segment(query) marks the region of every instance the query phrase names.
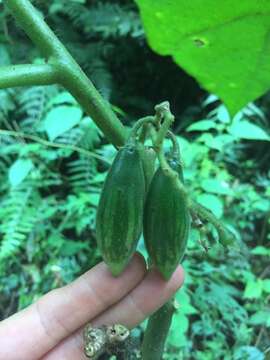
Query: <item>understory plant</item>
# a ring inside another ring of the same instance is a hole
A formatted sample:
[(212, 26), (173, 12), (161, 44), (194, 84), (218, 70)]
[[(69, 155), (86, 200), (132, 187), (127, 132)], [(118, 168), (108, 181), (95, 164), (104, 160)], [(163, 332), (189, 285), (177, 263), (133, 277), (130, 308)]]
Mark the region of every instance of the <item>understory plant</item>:
[[(2, 147), (0, 161), (1, 177), (9, 180), (1, 182), (0, 192), (2, 196), (0, 211), (1, 218), (6, 220), (0, 225), (0, 232), (3, 236), (0, 249), (1, 271), (6, 276), (2, 281), (3, 312), (4, 318), (12, 311), (17, 300), (14, 289), (20, 289), (18, 308), (22, 308), (51, 288), (63, 285), (101, 259), (95, 243), (95, 220), (101, 185), (112, 162), (116, 151), (125, 144), (130, 133), (117, 118), (116, 112), (121, 113), (120, 109), (112, 109), (96, 89), (74, 59), (32, 6), (28, 0), (6, 0), (5, 3), (23, 29), (44, 55), (44, 59), (28, 65), (11, 65), (0, 68), (0, 87), (31, 86), (27, 91), (2, 90), (1, 95), (1, 124), (0, 137)], [(257, 164), (255, 153), (253, 159), (245, 158), (251, 141), (258, 141), (263, 148), (267, 135), (262, 129), (264, 118), (254, 106), (248, 106), (231, 121), (223, 105), (214, 106), (206, 118), (187, 126), (185, 136), (177, 136), (174, 140), (180, 147), (185, 177), (185, 187), (177, 182), (182, 191), (191, 194), (189, 208), (196, 228), (191, 231), (191, 237), (184, 263), (188, 276), (184, 290), (150, 318), (142, 348), (146, 359), (160, 359), (171, 321), (172, 326), (164, 358), (178, 358), (179, 350), (184, 359), (191, 353), (195, 359), (212, 359), (213, 353), (217, 354), (217, 358), (236, 359), (253, 354), (263, 359), (263, 351), (269, 353), (267, 329), (270, 325), (266, 315), (269, 309), (269, 283), (266, 263), (269, 258), (269, 248), (267, 244), (267, 231), (269, 224), (269, 204), (264, 198), (269, 196), (269, 180), (266, 173), (250, 182), (237, 167), (239, 163), (252, 173)], [(143, 125), (157, 124), (149, 132), (149, 138), (163, 168), (168, 167), (160, 146), (169, 148), (167, 136), (173, 117), (168, 107), (164, 111), (148, 116)], [(247, 259), (247, 244), (253, 244), (250, 261), (260, 265), (259, 274), (252, 271), (251, 263)], [(253, 237), (258, 221), (265, 225), (257, 243)], [(232, 248), (227, 236), (223, 236), (225, 231), (234, 234), (237, 240)], [(22, 250), (26, 249), (22, 262), (13, 257)], [(256, 117), (258, 125), (251, 124), (248, 117)], [(104, 144), (103, 133), (114, 146)], [(231, 175), (232, 170), (239, 173), (239, 181)], [(45, 264), (43, 273), (34, 263)], [(233, 209), (237, 204), (245, 216)], [(257, 338), (251, 325), (260, 330)], [(15, 127), (8, 126), (9, 118), (14, 121)], [(226, 247), (220, 247), (218, 234)], [(59, 124), (58, 118), (65, 118), (64, 124)], [(211, 99), (203, 106), (212, 106)], [(141, 250), (145, 253), (145, 246), (140, 243)], [(154, 333), (159, 323), (159, 333)], [(227, 285), (225, 289), (222, 284), (225, 280)], [(243, 242), (242, 231), (246, 235)]]

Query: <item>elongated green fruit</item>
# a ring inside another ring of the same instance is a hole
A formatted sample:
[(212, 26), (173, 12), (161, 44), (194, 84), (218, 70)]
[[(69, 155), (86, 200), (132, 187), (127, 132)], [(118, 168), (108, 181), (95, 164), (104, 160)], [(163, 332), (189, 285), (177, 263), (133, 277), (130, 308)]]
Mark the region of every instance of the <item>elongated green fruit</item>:
[(146, 201), (144, 213), (144, 222), (143, 227), (145, 244), (149, 255), (155, 267), (158, 269), (165, 279), (169, 279), (184, 255), (185, 248), (187, 243), (190, 225), (190, 216), (186, 196), (176, 184), (176, 180), (171, 177), (160, 168), (159, 168), (155, 174), (150, 185)]
[(114, 276), (119, 275), (124, 269), (134, 252), (142, 230), (142, 218), (145, 195), (145, 181), (141, 158), (139, 149), (137, 145), (133, 144), (124, 147), (119, 151), (109, 171), (103, 187), (97, 213), (96, 225), (97, 239), (98, 246), (105, 262), (108, 266)]

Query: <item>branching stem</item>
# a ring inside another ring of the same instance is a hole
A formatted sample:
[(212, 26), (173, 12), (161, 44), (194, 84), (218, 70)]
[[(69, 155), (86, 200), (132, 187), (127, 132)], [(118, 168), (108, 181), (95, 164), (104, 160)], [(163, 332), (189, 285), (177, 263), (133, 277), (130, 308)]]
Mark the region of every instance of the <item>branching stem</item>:
[[(116, 146), (122, 146), (126, 138), (126, 132), (124, 127), (112, 110), (108, 103), (102, 97), (74, 59), (68, 51), (42, 18), (41, 13), (36, 10), (29, 0), (3, 0), (19, 24), (33, 42), (41, 51), (48, 63), (48, 67), (35, 68), (29, 68), (30, 72), (27, 76), (27, 81), (22, 75), (26, 74), (26, 68), (16, 68), (19, 74), (12, 76), (7, 74), (7, 70), (12, 70), (11, 68), (7, 69), (6, 67), (2, 69), (3, 79), (1, 79), (1, 88), (5, 88), (10, 86), (33, 85), (37, 85), (37, 72), (39, 71), (42, 75), (41, 80), (38, 84), (49, 84), (57, 82), (65, 87), (77, 100), (90, 117), (92, 118), (104, 133), (107, 138)], [(16, 77), (20, 74), (20, 70), (22, 76), (18, 76), (18, 82)]]
[(44, 85), (49, 85), (57, 83), (58, 77), (57, 79), (58, 73), (55, 67), (51, 65), (46, 64), (42, 65), (27, 64), (25, 65), (13, 65), (0, 67), (0, 89), (11, 87), (23, 86)]

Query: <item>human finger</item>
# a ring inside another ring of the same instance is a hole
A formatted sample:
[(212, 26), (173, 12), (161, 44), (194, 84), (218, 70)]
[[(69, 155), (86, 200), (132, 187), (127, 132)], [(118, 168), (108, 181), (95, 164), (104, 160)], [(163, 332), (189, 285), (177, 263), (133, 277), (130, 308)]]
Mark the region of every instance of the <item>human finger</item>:
[[(3, 321), (0, 326), (0, 336), (1, 340), (0, 355), (0, 359), (19, 360), (35, 360), (41, 357), (61, 341), (83, 325), (83, 324), (96, 316), (121, 299), (137, 285), (142, 280), (145, 275), (146, 269), (145, 263), (142, 256), (137, 254), (133, 258), (124, 272), (117, 278), (113, 277), (104, 263), (99, 264), (70, 284), (59, 289), (53, 290), (41, 298), (35, 303), (24, 310)], [(13, 351), (18, 348), (20, 351)]]
[[(94, 327), (104, 324), (108, 325), (118, 323), (120, 323), (130, 328), (134, 327), (165, 303), (177, 290), (182, 284), (184, 280), (184, 273), (182, 267), (179, 267), (168, 282), (164, 281), (156, 271), (149, 272), (143, 280), (128, 294), (119, 302), (91, 321)], [(83, 336), (82, 338), (83, 327), (64, 340), (56, 347), (41, 359), (44, 360), (56, 360), (60, 359), (71, 360), (80, 360), (85, 359), (83, 352)]]

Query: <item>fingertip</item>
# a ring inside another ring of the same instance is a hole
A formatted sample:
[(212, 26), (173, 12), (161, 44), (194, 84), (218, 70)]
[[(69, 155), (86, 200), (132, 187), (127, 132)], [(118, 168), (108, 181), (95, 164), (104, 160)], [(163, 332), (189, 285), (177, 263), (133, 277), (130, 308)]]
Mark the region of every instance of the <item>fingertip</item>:
[(184, 270), (182, 266), (180, 265), (179, 265), (172, 275), (168, 282), (173, 293), (174, 293), (183, 285), (185, 276)]
[(179, 265), (169, 279), (166, 279), (162, 276), (158, 270), (154, 269), (150, 270), (148, 277), (152, 279), (150, 281), (154, 283), (160, 287), (161, 288), (165, 288), (167, 294), (174, 294), (182, 285), (184, 281), (184, 271), (183, 266)]
[[(173, 294), (182, 286), (184, 279), (184, 273), (183, 269), (180, 265), (175, 271), (169, 281), (166, 281), (158, 271), (154, 269), (148, 271), (143, 279), (126, 297), (109, 309), (95, 320), (96, 324), (109, 323), (114, 323), (119, 322), (125, 325), (129, 328), (133, 328), (147, 317), (158, 309), (173, 296)], [(145, 263), (141, 255), (136, 255), (134, 259), (132, 260), (134, 265), (138, 260), (140, 266)]]
[(128, 273), (128, 274), (136, 272), (137, 273), (142, 274), (146, 273), (147, 268), (146, 267), (146, 263), (143, 256), (140, 253), (136, 252), (132, 257), (126, 264), (120, 263), (115, 262), (115, 263), (111, 262), (111, 263), (105, 265), (107, 269), (114, 278), (117, 278), (123, 276), (123, 275)]

